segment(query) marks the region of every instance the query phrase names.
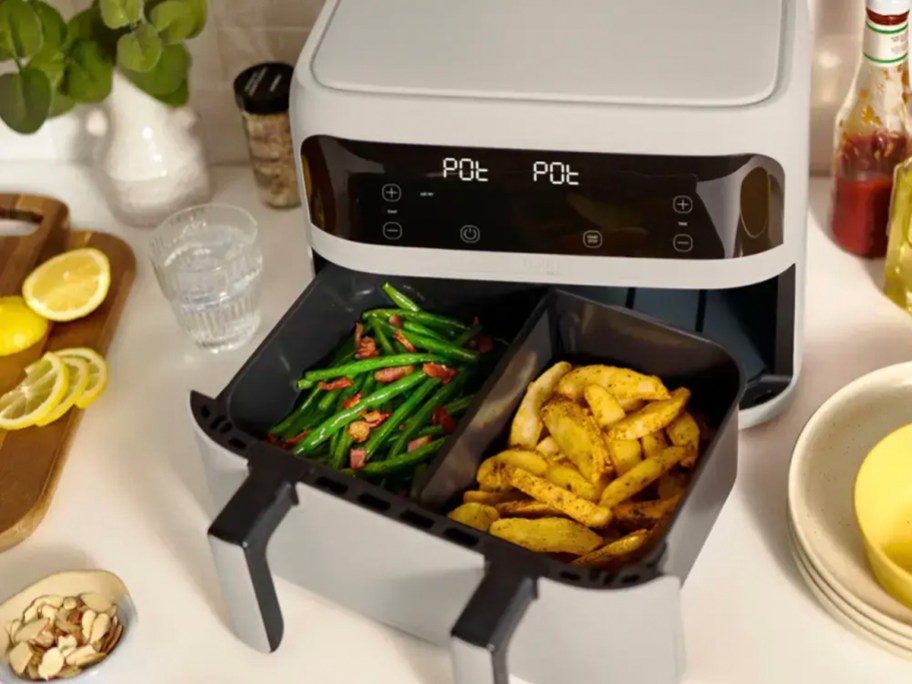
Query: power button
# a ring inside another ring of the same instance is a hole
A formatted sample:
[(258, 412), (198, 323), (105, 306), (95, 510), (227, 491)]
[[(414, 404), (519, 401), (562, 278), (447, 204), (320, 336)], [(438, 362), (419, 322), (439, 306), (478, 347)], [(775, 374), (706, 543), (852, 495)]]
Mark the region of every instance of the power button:
[(460, 237), (463, 242), (467, 244), (474, 244), (478, 242), (481, 236), (479, 227), (472, 225), (464, 225), (460, 231)]

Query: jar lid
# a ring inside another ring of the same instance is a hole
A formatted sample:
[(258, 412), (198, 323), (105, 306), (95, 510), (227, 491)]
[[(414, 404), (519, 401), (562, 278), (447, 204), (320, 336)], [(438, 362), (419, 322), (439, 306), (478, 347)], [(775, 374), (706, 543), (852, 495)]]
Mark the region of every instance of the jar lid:
[(909, 0), (866, 0), (867, 9), (877, 14), (884, 16), (894, 16), (903, 14), (910, 11), (912, 4)]
[(239, 107), (244, 111), (255, 114), (273, 114), (288, 111), (290, 90), (294, 67), (286, 63), (270, 62), (252, 66), (237, 76), (234, 82), (235, 99)]

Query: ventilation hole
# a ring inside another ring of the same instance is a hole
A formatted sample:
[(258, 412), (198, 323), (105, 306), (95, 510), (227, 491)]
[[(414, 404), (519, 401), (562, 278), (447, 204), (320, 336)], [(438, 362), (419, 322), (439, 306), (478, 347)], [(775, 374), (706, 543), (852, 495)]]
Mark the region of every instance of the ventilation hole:
[(218, 416), (214, 418), (210, 425), (210, 429), (214, 431), (219, 429), (224, 422), (225, 422), (225, 418), (222, 416)]
[(631, 574), (633, 575), (628, 575), (622, 578), (621, 583), (625, 585), (631, 585), (636, 583), (640, 580), (640, 576), (637, 574)]
[(225, 421), (218, 430), (222, 435), (229, 433), (233, 428), (233, 427), (230, 421)]
[(433, 520), (427, 517), (410, 510), (405, 510), (400, 516), (400, 520), (416, 527), (423, 529), (430, 529), (433, 525)]
[(237, 437), (233, 437), (228, 440), (228, 444), (233, 447), (240, 450), (244, 450), (248, 447), (246, 443)]
[(577, 573), (566, 571), (562, 571), (559, 573), (559, 577), (576, 582), (581, 581), (581, 576)]
[(390, 508), (390, 503), (375, 496), (369, 493), (364, 493), (359, 496), (357, 500), (361, 503), (374, 510), (381, 512), (386, 511)]
[(203, 407), (202, 405), (200, 412), (202, 416), (204, 419), (208, 419), (210, 417), (211, 413), (209, 407), (204, 405)]
[(475, 546), (479, 543), (479, 538), (462, 530), (454, 528), (449, 528), (444, 531), (444, 537), (459, 544), (470, 548)]
[(340, 495), (344, 494), (349, 489), (345, 484), (330, 479), (326, 477), (321, 477), (317, 479), (315, 484), (322, 489)]

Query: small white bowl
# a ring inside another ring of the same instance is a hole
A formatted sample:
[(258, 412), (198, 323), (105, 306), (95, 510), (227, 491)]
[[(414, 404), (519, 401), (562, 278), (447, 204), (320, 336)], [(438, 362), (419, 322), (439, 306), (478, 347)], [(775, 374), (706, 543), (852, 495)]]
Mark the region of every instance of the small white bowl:
[(35, 599), (46, 595), (75, 596), (87, 593), (99, 593), (117, 606), (117, 615), (123, 627), (123, 634), (118, 644), (105, 659), (74, 676), (62, 681), (72, 682), (88, 680), (102, 670), (112, 660), (121, 658), (124, 650), (130, 640), (137, 623), (137, 614), (135, 606), (124, 583), (117, 576), (105, 571), (70, 571), (55, 574), (45, 578), (23, 590), (0, 605), (0, 682), (33, 681), (16, 675), (10, 666), (7, 655), (10, 640), (5, 628), (13, 620), (20, 619), (25, 611)]

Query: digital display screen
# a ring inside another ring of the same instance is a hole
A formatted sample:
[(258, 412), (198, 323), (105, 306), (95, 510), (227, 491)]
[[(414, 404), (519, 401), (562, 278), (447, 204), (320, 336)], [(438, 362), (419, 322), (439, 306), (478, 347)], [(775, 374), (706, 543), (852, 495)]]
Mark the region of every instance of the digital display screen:
[(506, 252), (658, 258), (716, 259), (726, 257), (721, 236), (697, 190), (699, 182), (730, 176), (750, 160), (751, 156), (693, 158), (412, 145), (344, 140), (327, 136), (314, 136), (303, 142), (302, 153), (312, 223), (330, 233), (347, 240), (383, 245)]

